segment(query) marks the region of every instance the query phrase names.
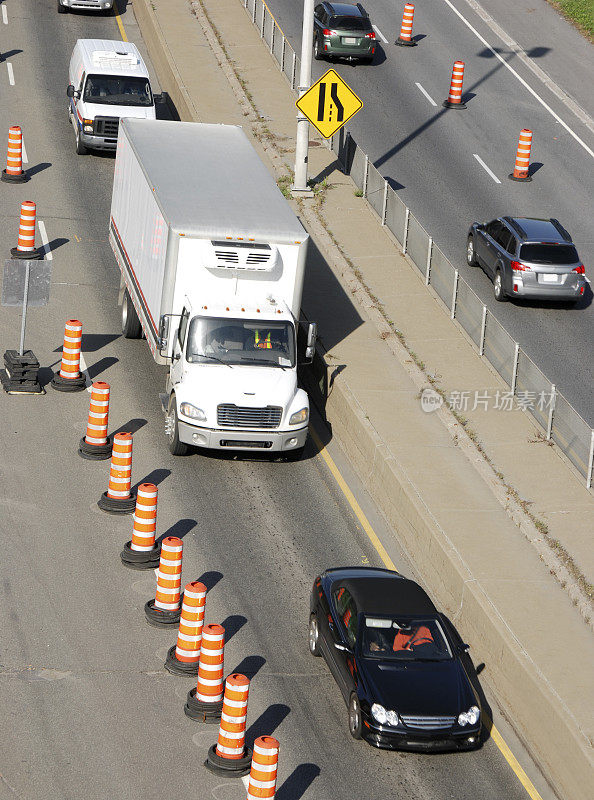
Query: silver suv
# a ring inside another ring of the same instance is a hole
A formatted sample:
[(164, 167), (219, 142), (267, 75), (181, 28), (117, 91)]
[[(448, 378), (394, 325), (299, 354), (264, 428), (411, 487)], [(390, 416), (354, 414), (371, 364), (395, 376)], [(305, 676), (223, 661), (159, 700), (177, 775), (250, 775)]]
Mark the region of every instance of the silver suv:
[(467, 261), (470, 266), (480, 266), (493, 281), (495, 299), (503, 302), (509, 297), (519, 297), (576, 302), (584, 295), (586, 284), (585, 269), (569, 234), (556, 219), (545, 219), (505, 216), (486, 223), (473, 223), (469, 230), (467, 244)]

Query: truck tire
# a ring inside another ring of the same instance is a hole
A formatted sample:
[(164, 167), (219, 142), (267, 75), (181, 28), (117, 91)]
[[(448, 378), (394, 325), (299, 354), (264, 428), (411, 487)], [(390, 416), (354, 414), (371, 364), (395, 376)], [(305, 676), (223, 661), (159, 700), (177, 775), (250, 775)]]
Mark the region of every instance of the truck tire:
[(142, 329), (140, 321), (127, 290), (124, 293), (121, 309), (122, 325), (122, 332), (125, 338), (130, 339), (138, 339), (142, 338)]
[(77, 124), (76, 131), (76, 155), (88, 155), (88, 149), (82, 142), (80, 136), (80, 132)]
[(68, 12), (68, 8), (67, 7), (62, 5), (60, 1), (61, 0), (57, 0), (57, 7), (58, 13), (63, 14)]
[(175, 396), (172, 394), (169, 401), (166, 419), (165, 427), (168, 443), (170, 453), (175, 456), (186, 456), (190, 451), (190, 447), (186, 444), (180, 441), (179, 436), (178, 418), (177, 414)]

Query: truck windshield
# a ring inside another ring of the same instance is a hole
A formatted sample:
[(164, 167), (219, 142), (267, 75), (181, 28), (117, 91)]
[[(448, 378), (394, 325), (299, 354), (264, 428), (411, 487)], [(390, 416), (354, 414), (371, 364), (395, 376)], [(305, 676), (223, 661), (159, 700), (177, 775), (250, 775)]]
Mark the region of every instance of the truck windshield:
[(258, 365), (266, 367), (290, 368), (295, 366), (295, 338), (294, 327), (290, 322), (276, 321), (194, 317), (189, 327), (186, 356), (189, 363), (222, 363), (232, 365)]
[(83, 98), (86, 102), (109, 105), (136, 106), (150, 107), (154, 104), (149, 82), (146, 78), (129, 76), (116, 76), (100, 74), (96, 75), (89, 74), (86, 81)]

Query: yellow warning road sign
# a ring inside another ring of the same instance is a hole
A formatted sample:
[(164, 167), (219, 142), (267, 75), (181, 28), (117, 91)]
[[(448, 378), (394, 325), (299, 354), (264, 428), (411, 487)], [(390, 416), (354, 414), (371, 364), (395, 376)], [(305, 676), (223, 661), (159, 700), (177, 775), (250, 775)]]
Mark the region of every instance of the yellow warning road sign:
[(363, 107), (363, 102), (338, 74), (334, 69), (329, 69), (296, 103), (297, 107), (317, 129), (324, 138), (329, 138), (336, 132)]

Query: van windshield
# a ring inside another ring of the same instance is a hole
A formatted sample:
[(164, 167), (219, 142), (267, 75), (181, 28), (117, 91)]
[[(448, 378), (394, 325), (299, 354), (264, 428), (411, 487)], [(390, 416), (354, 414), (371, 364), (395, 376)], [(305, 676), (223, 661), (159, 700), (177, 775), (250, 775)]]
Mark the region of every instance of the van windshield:
[(258, 365), (268, 367), (289, 368), (295, 366), (295, 335), (293, 326), (290, 322), (276, 321), (194, 317), (189, 326), (186, 357), (189, 363), (222, 363), (232, 365)]
[(152, 93), (148, 79), (141, 77), (126, 76), (92, 75), (87, 76), (83, 98), (85, 102), (110, 105), (151, 107), (153, 103)]

